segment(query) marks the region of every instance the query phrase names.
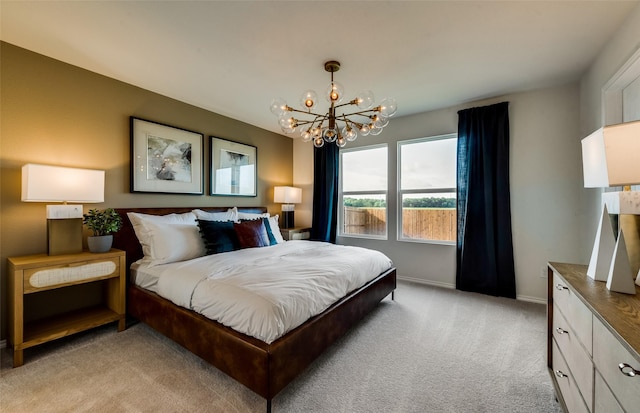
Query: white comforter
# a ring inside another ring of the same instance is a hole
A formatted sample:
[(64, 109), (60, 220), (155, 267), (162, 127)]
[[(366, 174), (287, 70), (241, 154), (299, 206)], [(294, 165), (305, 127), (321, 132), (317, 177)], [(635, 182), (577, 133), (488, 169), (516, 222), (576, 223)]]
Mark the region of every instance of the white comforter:
[(202, 257), (186, 261), (157, 266), (153, 268), (158, 277), (156, 293), (178, 305), (191, 309), (238, 331), (270, 343), (301, 324), (311, 317), (320, 313), (346, 294), (361, 286), (392, 266), (391, 260), (380, 252), (363, 248), (308, 241), (291, 241), (268, 247), (245, 249)]

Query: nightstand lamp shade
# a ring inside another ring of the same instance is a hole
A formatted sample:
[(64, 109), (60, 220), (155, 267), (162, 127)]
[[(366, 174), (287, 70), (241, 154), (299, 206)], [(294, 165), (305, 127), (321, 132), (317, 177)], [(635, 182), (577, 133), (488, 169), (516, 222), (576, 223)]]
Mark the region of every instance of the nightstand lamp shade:
[[(634, 277), (640, 285), (638, 274), (640, 268), (640, 239), (637, 228), (637, 219), (640, 214), (640, 192), (626, 190), (622, 192), (606, 192), (602, 194), (602, 211), (587, 275), (593, 279), (607, 282), (607, 287), (612, 291), (635, 294)], [(584, 187), (591, 188), (634, 185), (640, 183), (640, 121), (602, 127), (582, 140)], [(611, 223), (609, 214), (618, 214), (619, 224), (615, 230)]]
[(282, 218), (283, 218), (281, 227), (286, 229), (295, 227), (294, 212), (294, 204), (301, 203), (301, 189), (299, 188), (287, 186), (276, 186), (274, 189), (274, 202), (278, 203), (282, 203)]
[(62, 167), (31, 164), (22, 166), (22, 192), (21, 201), (26, 202), (61, 202), (65, 205), (47, 205), (47, 249), (49, 255), (69, 254), (82, 252), (82, 223), (83, 209), (82, 205), (67, 205), (67, 202), (97, 203), (104, 202), (104, 171)]

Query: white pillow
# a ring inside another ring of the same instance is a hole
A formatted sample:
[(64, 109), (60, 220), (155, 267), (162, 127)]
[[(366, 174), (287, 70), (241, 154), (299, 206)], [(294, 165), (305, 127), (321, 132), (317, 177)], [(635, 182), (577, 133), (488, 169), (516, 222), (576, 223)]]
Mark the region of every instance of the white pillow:
[(192, 211), (195, 216), (198, 219), (210, 221), (232, 221), (236, 222), (239, 220), (238, 215), (238, 211), (236, 207), (233, 207), (224, 212), (211, 212), (205, 211), (198, 209)]
[(127, 213), (127, 214), (135, 229), (135, 226), (144, 222), (151, 221), (158, 223), (188, 224), (198, 225), (197, 224), (195, 215), (192, 212), (180, 213), (181, 214), (173, 213), (165, 215), (155, 215), (131, 212)]
[(238, 215), (238, 219), (248, 220), (252, 220), (262, 218), (269, 218), (270, 216), (269, 212), (263, 213), (250, 213), (238, 211), (237, 213)]
[(145, 225), (147, 225), (150, 237), (152, 241), (149, 247), (150, 252), (149, 261), (150, 266), (188, 260), (206, 255), (205, 247), (200, 234), (198, 226), (179, 224), (158, 224), (150, 222)]
[(279, 215), (275, 215), (275, 216), (268, 217), (268, 221), (270, 226), (271, 231), (275, 239), (278, 244), (285, 242), (280, 231), (279, 224), (278, 225)]
[(181, 214), (172, 214), (160, 216), (137, 213), (127, 213), (144, 253), (143, 262), (150, 266), (186, 260), (206, 255), (206, 252), (197, 225), (196, 217), (192, 212)]

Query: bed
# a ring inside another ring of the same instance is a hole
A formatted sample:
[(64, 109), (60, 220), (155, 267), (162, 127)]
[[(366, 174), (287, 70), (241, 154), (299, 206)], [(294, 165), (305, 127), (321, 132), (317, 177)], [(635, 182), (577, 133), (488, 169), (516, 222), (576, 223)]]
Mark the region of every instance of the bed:
[[(319, 314), (309, 319), (294, 329), (269, 343), (233, 329), (191, 310), (181, 307), (155, 293), (129, 282), (127, 290), (127, 313), (132, 317), (148, 325), (200, 357), (266, 399), (266, 411), (271, 412), (271, 400), (318, 357), (326, 349), (373, 309), (385, 297), (393, 293), (396, 287), (396, 269), (390, 267), (362, 286), (350, 292)], [(197, 208), (141, 208), (115, 209), (123, 217), (123, 228), (114, 235), (114, 247), (126, 251), (128, 272), (132, 264), (143, 257), (143, 252), (127, 214), (131, 212), (152, 215), (182, 214)], [(260, 207), (237, 208), (241, 212), (258, 214), (266, 212), (266, 208)], [(228, 211), (226, 207), (200, 208), (213, 213)], [(307, 241), (293, 241), (303, 243)]]

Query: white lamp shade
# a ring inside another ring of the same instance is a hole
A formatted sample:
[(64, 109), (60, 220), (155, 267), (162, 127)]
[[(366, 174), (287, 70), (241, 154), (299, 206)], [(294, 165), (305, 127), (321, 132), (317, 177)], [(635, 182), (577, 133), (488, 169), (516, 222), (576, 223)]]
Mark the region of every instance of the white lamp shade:
[(588, 188), (633, 185), (640, 183), (640, 121), (637, 121), (603, 127), (594, 132), (582, 140), (584, 187)]
[(290, 204), (301, 203), (301, 194), (302, 192), (300, 188), (285, 186), (275, 186), (274, 189), (274, 202), (279, 203)]
[(31, 164), (22, 166), (22, 193), (21, 200), (27, 202), (62, 202), (95, 203), (104, 202), (104, 171), (72, 168)]

